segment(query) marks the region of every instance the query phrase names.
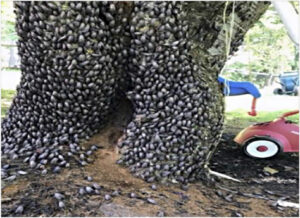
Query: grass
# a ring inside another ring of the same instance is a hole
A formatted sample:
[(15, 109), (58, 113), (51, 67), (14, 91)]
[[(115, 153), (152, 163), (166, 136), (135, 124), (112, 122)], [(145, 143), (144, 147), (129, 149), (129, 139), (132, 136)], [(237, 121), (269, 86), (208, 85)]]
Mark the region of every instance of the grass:
[(14, 96), (16, 93), (16, 91), (14, 90), (7, 90), (1, 89), (1, 100), (4, 100), (11, 101)]
[(1, 118), (4, 117), (8, 110), (11, 102), (16, 93), (16, 91), (14, 90), (7, 90), (1, 89)]
[[(289, 110), (271, 111), (273, 112), (267, 111), (269, 112), (263, 111), (257, 111), (257, 116), (250, 116), (248, 115), (246, 110), (234, 110), (236, 111), (226, 112), (225, 117), (226, 121), (229, 122), (236, 119), (241, 120), (246, 120), (249, 122), (261, 122), (270, 121), (275, 119), (279, 117), (284, 113), (289, 111)], [(299, 119), (299, 114), (295, 115), (288, 117), (288, 120), (290, 120), (298, 123)]]
[[(227, 129), (232, 130), (236, 129), (236, 131), (246, 127), (251, 124), (259, 122), (271, 121), (278, 117), (282, 114), (286, 112), (288, 112), (288, 110), (283, 110), (270, 112), (262, 111), (257, 111), (257, 116), (253, 117), (248, 115), (246, 110), (237, 110), (235, 111), (226, 112), (225, 115), (225, 125)], [(1, 89), (1, 117), (4, 117), (14, 96), (17, 92), (14, 90), (5, 90)], [(287, 118), (290, 120), (294, 122), (299, 123), (299, 114)]]
[[(240, 130), (250, 125), (255, 123), (262, 122), (271, 121), (279, 117), (284, 113), (289, 111), (291, 110), (287, 110), (271, 111), (273, 112), (267, 111), (257, 111), (257, 115), (255, 117), (251, 116), (249, 116), (246, 110), (237, 110), (233, 111), (227, 112), (225, 114), (225, 132), (226, 132), (234, 134), (238, 133)], [(287, 118), (287, 119), (299, 124), (299, 114), (297, 114)]]
[(9, 107), (2, 107), (1, 105), (1, 118), (4, 117), (5, 117), (5, 115), (7, 112)]
[(9, 72), (20, 72), (20, 69), (18, 68), (2, 68), (2, 71)]

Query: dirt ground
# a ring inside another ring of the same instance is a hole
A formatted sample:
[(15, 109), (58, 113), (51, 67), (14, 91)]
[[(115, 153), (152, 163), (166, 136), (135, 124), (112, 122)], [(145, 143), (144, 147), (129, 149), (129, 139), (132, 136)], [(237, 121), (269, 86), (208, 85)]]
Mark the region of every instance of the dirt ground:
[[(95, 143), (101, 147), (94, 155), (94, 162), (84, 167), (80, 167), (74, 164), (69, 169), (65, 169), (59, 174), (50, 174), (42, 176), (35, 172), (20, 176), (14, 181), (2, 180), (2, 216), (132, 216), (268, 216), (299, 217), (298, 209), (290, 207), (283, 207), (276, 204), (277, 200), (282, 200), (297, 203), (299, 202), (299, 173), (298, 155), (292, 154), (284, 154), (269, 160), (254, 160), (243, 155), (240, 147), (233, 142), (233, 132), (225, 133), (217, 151), (211, 163), (212, 170), (226, 174), (242, 181), (236, 182), (218, 179), (214, 184), (206, 184), (200, 181), (183, 188), (177, 184), (167, 185), (155, 184), (156, 191), (152, 185), (132, 176), (127, 168), (123, 168), (115, 163), (118, 158), (118, 152), (116, 148), (117, 139), (122, 135), (122, 126), (119, 119), (123, 119), (123, 126), (125, 117), (115, 119), (100, 132), (83, 145), (88, 147)], [(99, 184), (98, 193), (80, 194), (78, 190), (87, 186), (92, 187), (93, 183)], [(57, 199), (53, 197), (56, 192), (63, 194), (64, 207), (60, 207)], [(10, 163), (13, 170), (22, 168), (22, 163)], [(269, 167), (279, 172), (272, 174), (264, 171), (264, 167)], [(25, 208), (21, 213), (16, 213), (16, 208), (21, 205)], [(86, 176), (92, 176), (92, 181), (87, 181)], [(4, 163), (2, 159), (2, 167)]]

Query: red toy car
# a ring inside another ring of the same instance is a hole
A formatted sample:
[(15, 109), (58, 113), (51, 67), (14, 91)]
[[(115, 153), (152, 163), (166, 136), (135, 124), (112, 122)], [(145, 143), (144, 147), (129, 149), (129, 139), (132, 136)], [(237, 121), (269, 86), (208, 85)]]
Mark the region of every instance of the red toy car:
[(274, 156), (281, 152), (299, 152), (299, 126), (284, 118), (299, 113), (299, 110), (285, 113), (281, 117), (269, 122), (259, 123), (250, 126), (241, 131), (235, 138), (234, 141), (239, 144), (243, 146), (244, 153), (251, 157), (263, 159), (264, 158), (269, 158)]

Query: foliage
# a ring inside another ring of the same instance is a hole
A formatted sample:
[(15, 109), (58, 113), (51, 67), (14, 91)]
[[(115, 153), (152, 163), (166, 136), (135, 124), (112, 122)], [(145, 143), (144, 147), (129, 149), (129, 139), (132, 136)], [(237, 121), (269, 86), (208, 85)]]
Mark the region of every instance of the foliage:
[[(298, 70), (297, 52), (299, 53), (288, 36), (285, 28), (275, 10), (274, 7), (270, 7), (257, 23), (247, 33), (244, 40), (243, 51), (249, 61), (241, 62), (237, 61), (230, 64), (224, 70), (225, 77), (239, 81), (249, 80), (255, 83), (261, 87), (267, 85), (267, 81), (271, 75), (277, 75), (283, 72)], [(258, 76), (254, 73), (264, 73), (265, 76)], [(230, 69), (238, 69), (238, 72), (233, 71)]]
[(13, 13), (13, 2), (11, 1), (1, 1), (1, 36), (2, 36), (1, 40), (4, 41), (14, 41), (17, 39), (17, 35), (15, 29), (15, 13)]
[[(262, 75), (257, 75), (254, 73), (248, 73), (248, 71), (246, 70), (248, 66), (245, 64), (241, 62), (237, 62), (233, 64), (232, 64), (230, 69), (227, 69), (225, 74), (227, 79), (235, 81), (249, 81), (254, 82), (257, 86), (261, 88), (265, 86), (266, 79), (265, 79), (266, 77)], [(234, 69), (238, 69), (237, 71)]]

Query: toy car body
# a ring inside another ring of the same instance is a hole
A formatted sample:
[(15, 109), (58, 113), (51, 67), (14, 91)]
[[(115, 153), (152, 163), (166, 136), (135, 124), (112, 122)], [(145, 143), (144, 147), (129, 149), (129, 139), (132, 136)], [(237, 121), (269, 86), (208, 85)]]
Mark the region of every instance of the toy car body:
[(246, 155), (256, 158), (267, 158), (272, 157), (276, 155), (281, 152), (299, 152), (299, 126), (284, 118), (299, 113), (298, 110), (283, 114), (281, 117), (269, 122), (259, 123), (250, 126), (241, 131), (235, 138), (234, 141), (239, 144), (243, 146), (243, 149)]
[(280, 75), (279, 76), (279, 82), (278, 82), (281, 86), (281, 88), (278, 88), (274, 89), (274, 94), (283, 95), (283, 94), (292, 95), (298, 95), (299, 81), (299, 72), (286, 72)]

